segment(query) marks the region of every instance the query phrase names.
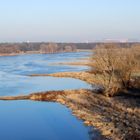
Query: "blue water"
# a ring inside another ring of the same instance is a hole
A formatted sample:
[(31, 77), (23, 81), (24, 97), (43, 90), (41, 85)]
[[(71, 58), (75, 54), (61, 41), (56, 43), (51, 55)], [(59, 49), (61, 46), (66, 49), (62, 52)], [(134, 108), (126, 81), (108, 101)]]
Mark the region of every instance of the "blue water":
[(72, 116), (70, 111), (65, 107), (59, 104), (55, 103), (38, 102), (24, 101), (16, 101), (4, 102), (0, 101), (0, 113), (1, 111), (0, 118), (0, 139), (3, 140), (80, 140), (88, 140), (89, 138), (88, 131), (90, 131), (90, 129), (83, 126), (82, 122), (77, 120), (74, 116)]
[(91, 86), (86, 83), (79, 80), (68, 78), (64, 78), (44, 77), (32, 77), (26, 76), (30, 74), (41, 73), (52, 73), (66, 71), (79, 71), (88, 69), (88, 67), (84, 66), (78, 67), (74, 66), (52, 65), (54, 63), (65, 62), (72, 61), (76, 61), (80, 59), (81, 58), (86, 57), (90, 54), (87, 52), (78, 52), (76, 53), (70, 53), (50, 54), (38, 54), (28, 55), (10, 56), (0, 57), (0, 96), (6, 95), (10, 95), (27, 94), (34, 92), (52, 90), (75, 89), (84, 88), (91, 88), (89, 87)]
[[(82, 140), (97, 139), (96, 135), (97, 133), (93, 131), (89, 127), (85, 127), (82, 122), (72, 115), (70, 110), (63, 106), (57, 103), (40, 102), (26, 101), (0, 101), (0, 140)], [(30, 55), (15, 56), (9, 57), (10, 56), (4, 57), (0, 57), (0, 96), (15, 95), (28, 94), (34, 92), (40, 91), (55, 90), (69, 89), (90, 88), (90, 86), (84, 82), (75, 79), (67, 78), (40, 77), (28, 77), (27, 75), (34, 73), (51, 73), (63, 71), (75, 71), (84, 70), (88, 67), (63, 66), (53, 66), (48, 64), (53, 63), (73, 60), (76, 61), (80, 58), (88, 56), (88, 52), (82, 52), (80, 53), (74, 53), (54, 54), (40, 55), (42, 54)]]
[(78, 52), (76, 53), (69, 53), (51, 54), (38, 54), (28, 55), (10, 56), (0, 57), (0, 72), (1, 70), (7, 73), (14, 74), (24, 75), (36, 73), (53, 73), (67, 71), (77, 71), (86, 70), (89, 68), (85, 66), (77, 67), (73, 66), (53, 65), (52, 64), (52, 63), (63, 62), (76, 61), (80, 59), (81, 58), (86, 57), (91, 53), (85, 52)]

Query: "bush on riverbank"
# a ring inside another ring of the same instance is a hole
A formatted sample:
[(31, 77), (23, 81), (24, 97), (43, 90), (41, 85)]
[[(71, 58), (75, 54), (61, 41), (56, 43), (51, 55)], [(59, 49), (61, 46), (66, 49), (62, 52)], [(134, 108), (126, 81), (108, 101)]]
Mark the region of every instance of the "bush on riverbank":
[(119, 92), (122, 92), (123, 90), (127, 90), (130, 88), (134, 88), (139, 87), (138, 80), (139, 82), (139, 78), (138, 78), (140, 75), (136, 76), (136, 74), (138, 74), (140, 70), (140, 61), (139, 63), (140, 55), (140, 46), (134, 45), (136, 46), (126, 48), (122, 48), (114, 44), (107, 44), (98, 46), (94, 49), (94, 53), (92, 57), (92, 60), (93, 66), (91, 71), (96, 75), (97, 84), (100, 84), (102, 87), (102, 93), (108, 96), (113, 96)]

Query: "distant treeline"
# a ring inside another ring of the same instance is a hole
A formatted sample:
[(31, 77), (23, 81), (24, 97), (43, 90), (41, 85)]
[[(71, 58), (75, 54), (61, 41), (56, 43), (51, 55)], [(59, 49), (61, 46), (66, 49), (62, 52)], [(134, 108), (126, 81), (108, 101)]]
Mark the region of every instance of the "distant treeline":
[(96, 47), (97, 46), (99, 46), (107, 44), (114, 44), (119, 47), (125, 47), (123, 48), (128, 47), (130, 47), (135, 45), (140, 46), (140, 43), (135, 42), (131, 43), (106, 43), (101, 42), (97, 43), (72, 43), (72, 45), (75, 45), (77, 49), (92, 49)]
[[(0, 46), (0, 54), (4, 54), (19, 53), (30, 53), (28, 52), (36, 53), (34, 52), (39, 53), (49, 53), (66, 52), (72, 52), (77, 50), (78, 49), (92, 49), (99, 45), (102, 45), (106, 43), (42, 43), (44, 42), (40, 43), (30, 43), (24, 42), (26, 43), (1, 43)], [(114, 43), (121, 47), (129, 47), (133, 45), (139, 45), (140, 47), (140, 43)]]
[(0, 44), (0, 54), (4, 54), (19, 53), (30, 53), (28, 52), (37, 53), (50, 53), (65, 52), (71, 52), (76, 51), (76, 46), (72, 44), (68, 44), (64, 45), (55, 43), (2, 43), (4, 44)]

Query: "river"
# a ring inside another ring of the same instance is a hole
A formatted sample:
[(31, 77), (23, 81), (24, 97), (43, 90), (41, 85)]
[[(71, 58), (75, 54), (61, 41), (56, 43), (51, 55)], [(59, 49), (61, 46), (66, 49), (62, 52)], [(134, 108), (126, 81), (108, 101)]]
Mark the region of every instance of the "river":
[[(0, 101), (0, 139), (3, 140), (90, 140), (97, 139), (98, 133), (91, 128), (84, 126), (81, 120), (79, 120), (73, 115), (69, 109), (62, 105), (57, 103), (42, 102), (26, 101)], [(30, 55), (8, 56), (0, 57), (0, 96), (8, 96), (28, 94), (35, 92), (42, 91), (57, 90), (70, 89), (91, 88), (91, 86), (86, 83), (82, 81), (70, 78), (65, 78), (43, 77), (29, 77), (28, 75), (38, 73), (42, 74), (45, 73), (52, 73), (66, 71), (80, 71), (89, 69), (85, 66), (78, 66), (56, 65), (52, 65), (52, 63), (75, 61), (81, 58), (89, 56), (89, 52), (78, 52), (76, 53), (71, 53), (49, 54), (34, 54)]]

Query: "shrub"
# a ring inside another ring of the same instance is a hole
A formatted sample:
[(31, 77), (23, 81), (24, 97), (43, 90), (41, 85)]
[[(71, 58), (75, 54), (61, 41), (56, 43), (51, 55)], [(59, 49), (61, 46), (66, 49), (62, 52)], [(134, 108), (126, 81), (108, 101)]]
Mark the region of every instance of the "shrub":
[(93, 53), (92, 60), (93, 66), (91, 71), (92, 71), (95, 73), (96, 77), (96, 83), (101, 85), (103, 87), (102, 90), (103, 93), (108, 96), (113, 96), (120, 91), (125, 90), (133, 86), (131, 81), (132, 79), (132, 74), (139, 70), (140, 63), (139, 65), (140, 50), (139, 52), (140, 47), (138, 48), (136, 47), (122, 48), (114, 44), (105, 44), (103, 45), (97, 46), (94, 50), (94, 55)]

